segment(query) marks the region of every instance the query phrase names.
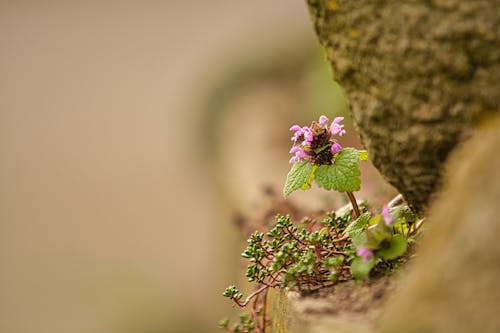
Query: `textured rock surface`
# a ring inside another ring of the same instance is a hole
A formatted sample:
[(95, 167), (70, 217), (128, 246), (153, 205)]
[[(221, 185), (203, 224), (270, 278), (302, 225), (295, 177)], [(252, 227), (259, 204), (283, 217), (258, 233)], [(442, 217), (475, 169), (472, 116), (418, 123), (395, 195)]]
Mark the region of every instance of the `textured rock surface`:
[(298, 292), (283, 290), (270, 290), (268, 294), (268, 312), (271, 316), (270, 333), (366, 333), (373, 332), (374, 323), (387, 299), (387, 295), (393, 291), (393, 285), (387, 277), (379, 280), (357, 284), (352, 281), (329, 288), (323, 289), (316, 293), (300, 296)]
[(481, 126), (477, 136), (452, 154), (449, 175), (445, 180), (444, 190), (431, 208), (428, 222), (429, 228), (420, 246), (419, 256), (414, 262), (394, 299), (389, 301), (390, 306), (383, 311), (382, 328), (381, 332), (386, 333), (406, 332), (411, 333), (423, 332), (432, 333), (467, 333), (471, 332), (494, 333), (500, 332), (500, 317), (498, 313), (500, 306), (500, 244), (498, 240), (500, 233), (500, 177), (497, 173), (500, 169), (500, 156), (497, 151), (500, 144), (500, 116), (494, 121), (490, 121)]
[(393, 186), (398, 189), (415, 209), (421, 212), (426, 210), (430, 196), (439, 188), (444, 162), (452, 148), (467, 135), (482, 111), (499, 110), (499, 91), (497, 87), (500, 76), (500, 32), (500, 0), (482, 0), (474, 1), (452, 0), (375, 1), (371, 0), (307, 0), (316, 32), (332, 66), (334, 77), (344, 88), (352, 107), (352, 114), (361, 136), (374, 164)]

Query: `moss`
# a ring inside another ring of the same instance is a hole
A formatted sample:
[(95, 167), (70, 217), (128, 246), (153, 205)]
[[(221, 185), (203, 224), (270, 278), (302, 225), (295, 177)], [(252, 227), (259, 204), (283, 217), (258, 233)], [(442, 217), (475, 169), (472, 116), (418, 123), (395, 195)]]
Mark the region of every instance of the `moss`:
[(396, 187), (417, 211), (425, 212), (431, 195), (440, 187), (443, 165), (450, 151), (469, 134), (482, 111), (499, 110), (499, 92), (496, 85), (500, 77), (500, 35), (497, 28), (500, 24), (500, 1), (483, 1), (438, 0), (429, 1), (363, 0), (354, 1), (346, 0), (328, 1), (320, 0), (307, 0), (315, 30), (331, 65), (334, 77), (344, 88), (352, 109), (353, 119), (374, 164), (390, 183)]
[(269, 327), (271, 333), (290, 333), (289, 327), (289, 323), (291, 319), (290, 314), (290, 307), (289, 300), (287, 296), (288, 292), (284, 289), (270, 289), (267, 295), (267, 312), (271, 319)]

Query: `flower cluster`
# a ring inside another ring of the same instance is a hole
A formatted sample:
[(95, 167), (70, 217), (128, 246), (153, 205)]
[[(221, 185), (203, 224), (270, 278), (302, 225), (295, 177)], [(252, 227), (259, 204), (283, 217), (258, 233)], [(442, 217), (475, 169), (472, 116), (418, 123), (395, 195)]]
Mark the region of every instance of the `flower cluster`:
[(293, 142), (293, 146), (289, 152), (293, 155), (289, 162), (291, 163), (307, 161), (315, 165), (332, 164), (332, 159), (342, 148), (339, 143), (335, 140), (334, 136), (341, 136), (346, 133), (344, 126), (339, 123), (345, 118), (341, 117), (336, 117), (329, 126), (327, 116), (322, 115), (317, 122), (313, 122), (310, 127), (306, 126), (302, 127), (295, 125), (289, 129), (294, 133), (291, 139)]

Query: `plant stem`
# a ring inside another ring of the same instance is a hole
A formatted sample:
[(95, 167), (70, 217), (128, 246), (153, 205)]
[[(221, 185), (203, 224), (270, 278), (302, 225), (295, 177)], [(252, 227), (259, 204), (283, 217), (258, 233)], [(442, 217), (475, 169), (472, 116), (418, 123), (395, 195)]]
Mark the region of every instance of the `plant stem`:
[(246, 298), (244, 302), (235, 301), (237, 302), (235, 302), (238, 306), (243, 307), (244, 307), (249, 303), (251, 299), (259, 294), (268, 288), (272, 286), (265, 284), (260, 288), (252, 293)]
[(387, 205), (388, 208), (392, 208), (403, 203), (404, 200), (402, 195), (400, 194), (399, 194), (395, 196)]
[(346, 192), (347, 196), (348, 196), (354, 211), (355, 215), (355, 219), (359, 217), (360, 215), (360, 211), (353, 193), (351, 192)]
[(266, 327), (268, 323), (268, 321), (266, 317), (267, 303), (267, 295), (268, 289), (265, 289), (263, 295), (263, 306), (262, 310), (263, 316), (263, 324), (262, 333), (265, 333), (266, 331)]
[(409, 230), (408, 232), (408, 236), (416, 234), (417, 232), (420, 228), (424, 222), (425, 220), (425, 218), (422, 218), (415, 223), (413, 227), (413, 230)]

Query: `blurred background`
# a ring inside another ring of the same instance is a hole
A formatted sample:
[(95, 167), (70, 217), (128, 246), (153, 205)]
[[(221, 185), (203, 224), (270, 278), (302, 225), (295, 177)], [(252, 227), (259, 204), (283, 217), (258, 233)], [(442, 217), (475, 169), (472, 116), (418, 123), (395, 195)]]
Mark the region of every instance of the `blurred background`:
[[(323, 113), (331, 118), (348, 113), (339, 88), (334, 84), (317, 43), (304, 2), (300, 0), (252, 1), (0, 1), (0, 333), (124, 332), (217, 332), (216, 323), (222, 317), (235, 311), (221, 293), (227, 285), (241, 282), (243, 274), (239, 257), (245, 241), (233, 223), (235, 219), (247, 219), (270, 202), (263, 190), (275, 189), (279, 194), (289, 167), (290, 126), (295, 123), (306, 125)], [(344, 203), (345, 199), (315, 190), (293, 194), (291, 200), (310, 209), (332, 209)], [(361, 197), (376, 197), (393, 192), (367, 163)], [(351, 126), (348, 143), (360, 147)]]

